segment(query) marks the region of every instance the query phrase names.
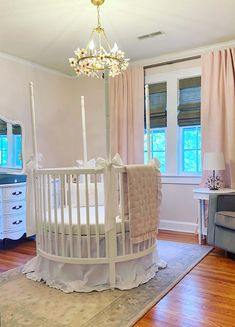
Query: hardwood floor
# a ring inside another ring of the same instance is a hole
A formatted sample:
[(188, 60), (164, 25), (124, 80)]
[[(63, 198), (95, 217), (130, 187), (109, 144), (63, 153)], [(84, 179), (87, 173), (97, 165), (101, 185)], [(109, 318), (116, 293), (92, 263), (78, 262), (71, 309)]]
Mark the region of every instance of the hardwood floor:
[[(135, 327), (148, 327), (152, 326), (165, 327), (235, 327), (235, 261), (225, 257), (225, 253), (221, 250), (216, 249), (205, 258), (182, 280), (156, 305), (141, 319), (135, 325)], [(15, 248), (6, 250), (0, 250), (0, 272), (22, 265), (35, 255), (35, 241), (27, 241), (16, 246)], [(189, 243), (197, 243), (197, 237), (191, 234), (177, 233), (161, 231), (159, 235), (159, 239)]]

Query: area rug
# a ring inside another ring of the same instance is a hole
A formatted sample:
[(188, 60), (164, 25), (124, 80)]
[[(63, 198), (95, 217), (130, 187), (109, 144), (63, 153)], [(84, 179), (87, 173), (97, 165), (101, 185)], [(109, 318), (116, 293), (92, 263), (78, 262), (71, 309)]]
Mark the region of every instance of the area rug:
[(212, 250), (212, 247), (193, 244), (185, 244), (174, 242), (158, 241), (159, 256), (168, 263), (167, 268), (160, 270), (151, 281), (132, 290), (124, 291), (119, 290), (87, 293), (76, 293), (66, 294), (54, 289), (48, 287), (44, 284), (31, 281), (26, 278), (21, 272), (21, 268), (17, 268), (0, 274), (0, 327), (23, 327), (27, 326), (40, 327), (62, 327), (66, 326), (73, 327), (122, 327), (133, 326), (136, 321), (155, 304), (171, 289), (201, 260)]

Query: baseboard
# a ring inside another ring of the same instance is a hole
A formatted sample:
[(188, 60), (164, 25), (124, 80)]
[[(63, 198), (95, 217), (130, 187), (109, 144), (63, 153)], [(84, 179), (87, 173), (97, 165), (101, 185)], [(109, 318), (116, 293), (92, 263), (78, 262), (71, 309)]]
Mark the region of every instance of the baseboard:
[(197, 224), (195, 223), (191, 223), (179, 221), (165, 220), (160, 220), (159, 230), (160, 229), (182, 232), (195, 233), (197, 230)]

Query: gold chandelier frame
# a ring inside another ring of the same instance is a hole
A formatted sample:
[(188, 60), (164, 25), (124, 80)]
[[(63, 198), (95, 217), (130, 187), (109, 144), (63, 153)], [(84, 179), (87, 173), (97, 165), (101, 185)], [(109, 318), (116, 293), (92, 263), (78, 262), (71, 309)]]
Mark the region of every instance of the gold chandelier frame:
[[(113, 77), (119, 74), (127, 68), (129, 59), (125, 59), (125, 55), (123, 51), (119, 50), (115, 42), (113, 49), (110, 45), (104, 29), (101, 25), (100, 20), (100, 7), (104, 2), (106, 0), (91, 0), (92, 4), (97, 7), (97, 26), (93, 29), (90, 37), (86, 47), (80, 50), (79, 47), (74, 53), (75, 57), (69, 59), (71, 68), (72, 66), (79, 77), (82, 73), (87, 76), (98, 77), (102, 77), (105, 69), (109, 71), (109, 76)], [(96, 48), (93, 39), (98, 36), (98, 48)], [(102, 40), (104, 40), (103, 46), (102, 44)]]

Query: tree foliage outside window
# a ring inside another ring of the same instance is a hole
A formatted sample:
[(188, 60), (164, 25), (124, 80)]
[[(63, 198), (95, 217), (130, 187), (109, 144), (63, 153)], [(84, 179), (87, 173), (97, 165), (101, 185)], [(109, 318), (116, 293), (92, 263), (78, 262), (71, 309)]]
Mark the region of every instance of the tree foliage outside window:
[(7, 135), (0, 135), (0, 167), (7, 167), (8, 163), (8, 142)]
[(199, 126), (193, 126), (191, 127), (182, 127), (182, 172), (185, 173), (201, 173), (201, 127)]
[[(156, 158), (160, 161), (160, 170), (163, 174), (166, 170), (166, 129), (164, 128), (154, 128), (156, 129), (151, 129), (150, 134), (150, 143), (151, 155), (151, 159)], [(147, 142), (147, 133), (145, 129), (144, 140), (144, 163), (148, 163)]]
[(12, 151), (11, 160), (8, 159), (10, 159), (9, 154), (9, 144), (7, 135), (0, 135), (0, 167), (5, 168), (9, 168), (13, 167), (17, 169), (21, 169), (23, 164), (22, 159), (22, 136), (20, 135), (12, 135)]

